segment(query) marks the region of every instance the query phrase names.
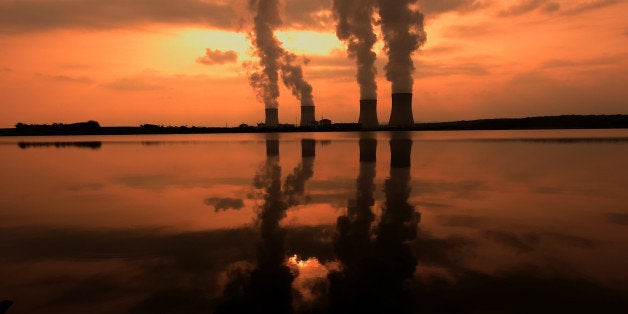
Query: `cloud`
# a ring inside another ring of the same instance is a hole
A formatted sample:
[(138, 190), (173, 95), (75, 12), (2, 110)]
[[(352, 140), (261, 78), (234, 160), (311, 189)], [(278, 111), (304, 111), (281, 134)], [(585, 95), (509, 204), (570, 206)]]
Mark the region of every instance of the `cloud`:
[(124, 78), (120, 78), (108, 83), (104, 84), (104, 86), (110, 89), (121, 91), (148, 91), (159, 90), (165, 87), (154, 80), (154, 79), (146, 77), (126, 77)]
[(50, 80), (58, 82), (73, 83), (85, 84), (89, 84), (93, 82), (94, 81), (90, 78), (85, 76), (77, 76), (59, 75), (55, 75), (37, 74), (37, 76)]
[[(60, 29), (90, 29), (94, 30), (132, 28), (148, 24), (201, 25), (207, 28), (229, 30), (241, 30), (248, 17), (246, 0), (136, 0), (132, 1), (120, 0), (71, 0), (59, 1), (37, 0), (26, 0), (22, 1), (0, 1), (0, 33), (19, 33), (45, 31)], [(331, 0), (315, 0), (311, 1), (287, 0), (285, 5), (284, 28), (303, 29), (332, 29)]]
[(237, 210), (243, 208), (244, 204), (242, 199), (230, 198), (226, 198), (210, 197), (212, 198), (205, 199), (204, 202), (206, 205), (214, 207), (216, 212), (221, 210), (225, 211), (229, 209), (233, 209)]
[(103, 1), (97, 0), (72, 0), (62, 1), (26, 0), (24, 1), (4, 1), (0, 3), (0, 26), (4, 32), (26, 32), (65, 28), (98, 29), (125, 28), (147, 23), (192, 24), (203, 24), (209, 27), (228, 28), (234, 28), (234, 19), (235, 13), (232, 8), (231, 1), (171, 0), (138, 0), (134, 1), (116, 0)]
[(424, 78), (440, 76), (465, 75), (472, 76), (483, 76), (491, 74), (489, 70), (485, 65), (477, 63), (462, 63), (451, 65), (444, 63), (427, 63), (421, 62), (417, 64), (417, 70), (414, 77), (420, 78)]
[(560, 4), (556, 2), (548, 0), (522, 0), (505, 10), (500, 11), (499, 16), (503, 17), (516, 16), (520, 15), (534, 11), (538, 9), (545, 13), (549, 13), (557, 11), (560, 9)]
[(599, 242), (598, 241), (582, 237), (570, 235), (551, 232), (543, 234), (543, 236), (550, 237), (557, 241), (562, 242), (560, 243), (580, 248), (587, 249), (591, 249), (595, 248), (599, 246)]
[(433, 46), (422, 50), (423, 55), (430, 56), (434, 56), (443, 55), (454, 52), (461, 51), (461, 47), (460, 46), (452, 45), (440, 45), (436, 46)]
[(223, 51), (219, 50), (213, 50), (209, 48), (206, 48), (206, 52), (204, 56), (197, 58), (196, 62), (201, 63), (207, 65), (219, 65), (227, 63), (233, 63), (237, 62), (238, 57), (238, 53), (232, 50)]
[(461, 12), (468, 12), (473, 11), (487, 7), (490, 5), (490, 1), (466, 0), (442, 0), (438, 1), (430, 0), (419, 0), (418, 2), (423, 12), (427, 14), (438, 14), (452, 11)]
[(476, 228), (480, 227), (483, 223), (485, 219), (480, 217), (463, 215), (444, 215), (440, 216), (436, 216), (442, 225), (449, 227), (457, 227)]
[(621, 0), (594, 0), (592, 1), (582, 1), (576, 4), (565, 10), (563, 14), (568, 15), (574, 15), (584, 13), (589, 11), (598, 9), (610, 6), (621, 3)]
[[(509, 74), (501, 78), (499, 74), (489, 77), (495, 80), (480, 92), (471, 91), (469, 94), (472, 100), (469, 104), (475, 113), (458, 118), (447, 115), (448, 119), (490, 118), (507, 117), (523, 117), (536, 115), (595, 114), (616, 114), (626, 112), (625, 100), (628, 95), (628, 90), (621, 84), (628, 79), (628, 74), (625, 70), (625, 61), (616, 65), (598, 66), (581, 66), (574, 68), (547, 69), (539, 68), (534, 70)], [(462, 77), (461, 81), (468, 82), (476, 77)], [(571, 62), (578, 62), (577, 59)], [(496, 68), (495, 73), (500, 69)]]
[(493, 24), (485, 23), (478, 23), (480, 24), (468, 25), (454, 25), (447, 28), (444, 32), (445, 37), (456, 38), (473, 38), (485, 36), (490, 34), (495, 31), (495, 27)]
[(485, 238), (505, 246), (511, 248), (520, 253), (524, 253), (532, 251), (539, 245), (540, 241), (540, 237), (535, 234), (528, 234), (520, 236), (514, 233), (506, 231), (494, 230), (485, 230), (482, 234)]
[(306, 1), (300, 0), (286, 0), (285, 3), (284, 24), (290, 28), (297, 29), (305, 29), (332, 30), (335, 26), (331, 11), (332, 5), (332, 0), (310, 0)]
[(552, 13), (559, 12), (563, 15), (575, 15), (602, 8), (621, 3), (621, 0), (603, 0), (581, 1), (572, 1), (560, 3), (556, 1), (548, 0), (520, 0), (517, 4), (513, 5), (506, 9), (499, 12), (499, 16), (503, 17), (518, 16), (535, 11), (539, 11), (545, 13)]

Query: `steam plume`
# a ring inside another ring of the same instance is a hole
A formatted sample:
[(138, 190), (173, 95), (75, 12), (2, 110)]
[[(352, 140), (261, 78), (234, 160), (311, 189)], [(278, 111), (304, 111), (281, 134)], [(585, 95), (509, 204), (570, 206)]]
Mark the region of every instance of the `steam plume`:
[(417, 0), (378, 0), (379, 12), (381, 20), (381, 28), (385, 46), (385, 50), (388, 56), (388, 62), (385, 67), (387, 79), (392, 83), (392, 93), (412, 93), (413, 78), (412, 75), (415, 70), (411, 56), (418, 49), (426, 42), (426, 33), (424, 29), (424, 17), (422, 13), (418, 11), (414, 11), (410, 6), (416, 5)]
[(361, 99), (377, 99), (377, 86), (375, 80), (376, 70), (374, 64), (377, 55), (372, 51), (377, 38), (373, 30), (373, 16), (376, 0), (333, 0), (333, 7), (334, 16), (337, 21), (336, 32), (337, 37), (347, 44), (349, 57), (356, 59), (357, 67), (357, 80), (360, 87), (360, 95)]
[(259, 67), (249, 75), (250, 80), (250, 84), (255, 90), (258, 96), (264, 103), (266, 108), (278, 108), (279, 87), (278, 84), (280, 63), (279, 61), (284, 52), (280, 42), (274, 35), (274, 30), (282, 24), (281, 18), (279, 12), (279, 0), (251, 0), (249, 3), (249, 9), (255, 12), (253, 31), (249, 36), (255, 50), (255, 54), (260, 58)]
[(283, 50), (283, 55), (281, 67), (281, 76), (284, 83), (287, 88), (291, 89), (292, 94), (301, 102), (301, 105), (309, 106), (313, 106), (314, 104), (311, 85), (305, 80), (304, 81), (302, 67), (297, 64), (293, 64), (297, 57), (292, 53)]
[(278, 108), (279, 87), (278, 83), (280, 70), (283, 82), (291, 91), (294, 96), (301, 101), (302, 105), (313, 106), (312, 86), (304, 80), (301, 66), (295, 63), (296, 55), (287, 51), (282, 47), (280, 42), (274, 34), (274, 30), (282, 24), (279, 9), (280, 0), (249, 0), (249, 9), (255, 12), (253, 31), (249, 36), (254, 48), (254, 54), (260, 58), (259, 66), (253, 65), (249, 62), (244, 65), (251, 70), (250, 76), (250, 85), (254, 88), (259, 99), (263, 101), (266, 108)]

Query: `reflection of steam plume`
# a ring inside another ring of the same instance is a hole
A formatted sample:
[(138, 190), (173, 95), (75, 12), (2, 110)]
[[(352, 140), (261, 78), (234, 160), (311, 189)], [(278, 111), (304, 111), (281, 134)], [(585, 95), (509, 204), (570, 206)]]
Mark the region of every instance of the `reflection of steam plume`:
[[(241, 280), (240, 287), (236, 281), (230, 282), (225, 290), (225, 301), (219, 308), (218, 312), (225, 313), (290, 313), (292, 302), (292, 282), (294, 277), (290, 270), (284, 263), (286, 254), (285, 249), (285, 231), (279, 226), (279, 222), (285, 217), (288, 205), (284, 199), (281, 189), (281, 168), (279, 164), (279, 141), (275, 139), (267, 139), (266, 144), (267, 160), (256, 176), (254, 181), (257, 188), (264, 189), (264, 203), (257, 217), (257, 222), (259, 226), (261, 235), (261, 241), (258, 247), (257, 258), (257, 264), (251, 273), (249, 281), (239, 276), (234, 278)], [(235, 295), (226, 295), (230, 293)]]
[[(265, 313), (289, 313), (291, 308), (291, 284), (293, 277), (289, 269), (284, 263), (286, 253), (284, 245), (285, 231), (279, 227), (279, 222), (285, 217), (288, 206), (284, 200), (281, 190), (281, 168), (278, 163), (279, 159), (278, 154), (268, 156), (264, 171), (265, 180), (264, 191), (265, 189), (264, 203), (258, 216), (262, 239), (258, 249), (257, 260), (257, 267), (251, 275), (251, 289), (256, 292), (257, 299), (253, 300), (255, 305)], [(267, 146), (267, 151), (274, 152), (273, 146), (278, 146), (278, 141), (269, 141), (270, 150)]]
[(370, 209), (373, 203), (373, 180), (375, 173), (374, 153), (376, 145), (374, 140), (361, 139), (360, 143), (361, 161), (360, 174), (358, 180), (358, 198), (354, 205), (349, 206), (347, 215), (338, 218), (338, 233), (335, 244), (336, 252), (342, 266), (342, 271), (330, 273), (330, 304), (334, 313), (410, 313), (412, 308), (410, 292), (405, 286), (414, 273), (417, 262), (410, 249), (408, 242), (416, 237), (419, 215), (408, 202), (410, 191), (410, 157), (412, 141), (402, 136), (394, 135), (390, 142), (391, 154), (390, 178), (385, 181), (386, 202), (382, 207), (380, 223), (372, 230), (373, 215)]
[(329, 274), (330, 288), (330, 301), (333, 313), (347, 313), (370, 312), (370, 305), (369, 300), (373, 300), (372, 296), (377, 294), (377, 287), (368, 281), (372, 278), (373, 264), (371, 233), (371, 225), (374, 219), (371, 208), (374, 204), (373, 196), (376, 161), (376, 152), (377, 142), (374, 138), (363, 137), (360, 141), (360, 168), (358, 178), (356, 183), (357, 191), (355, 200), (351, 200), (347, 210), (347, 214), (339, 217), (337, 223), (337, 236), (335, 242), (335, 250), (342, 267), (342, 272), (333, 272)]
[[(355, 200), (351, 202), (347, 210), (347, 215), (340, 217), (338, 221), (340, 236), (338, 244), (341, 246), (353, 247), (352, 249), (359, 251), (353, 253), (365, 253), (370, 239), (370, 226), (374, 218), (371, 208), (374, 204), (374, 198), (373, 198), (376, 161), (376, 155), (377, 141), (372, 138), (364, 138), (359, 141), (360, 149), (360, 163), (359, 174), (356, 183), (357, 191)], [(351, 263), (351, 256), (358, 256), (362, 254), (351, 254), (344, 258)], [(347, 243), (340, 243), (344, 241)]]
[(356, 77), (360, 88), (360, 115), (359, 122), (365, 127), (375, 127), (378, 125), (376, 109), (377, 89), (375, 78), (376, 70), (374, 64), (376, 59), (376, 55), (373, 51), (373, 47), (377, 40), (376, 36), (373, 29), (373, 16), (375, 4), (375, 0), (334, 0), (333, 5), (334, 15), (337, 21), (336, 33), (338, 38), (346, 43), (349, 56), (356, 59), (357, 69), (357, 73)]
[(385, 67), (387, 79), (392, 83), (392, 93), (412, 93), (414, 65), (411, 57), (414, 51), (424, 44), (426, 38), (426, 34), (424, 28), (424, 18), (423, 14), (410, 8), (418, 0), (398, 0), (394, 1), (384, 0), (378, 0), (379, 8), (379, 13), (381, 20), (381, 28), (385, 44), (385, 50), (389, 59)]
[(284, 185), (284, 192), (287, 196), (289, 205), (293, 206), (303, 202), (301, 200), (303, 197), (305, 186), (305, 182), (312, 177), (315, 154), (315, 148), (316, 142), (312, 139), (301, 139), (302, 157), (302, 162), (295, 168), (291, 174), (287, 176)]

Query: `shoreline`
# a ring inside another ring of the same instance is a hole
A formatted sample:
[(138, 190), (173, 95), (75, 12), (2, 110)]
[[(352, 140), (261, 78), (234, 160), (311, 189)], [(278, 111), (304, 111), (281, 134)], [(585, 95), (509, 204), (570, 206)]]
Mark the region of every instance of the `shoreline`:
[(241, 133), (285, 133), (308, 132), (365, 132), (388, 131), (453, 131), (508, 130), (545, 130), (568, 129), (623, 129), (628, 128), (628, 115), (616, 114), (618, 115), (571, 115), (517, 118), (482, 119), (445, 122), (418, 123), (410, 127), (393, 127), (383, 126), (376, 128), (363, 129), (359, 123), (340, 123), (307, 127), (303, 127), (292, 125), (281, 125), (277, 127), (258, 127), (242, 125), (237, 127), (201, 127), (144, 125), (140, 126), (113, 126), (85, 128), (59, 124), (47, 125), (23, 125), (19, 128), (10, 128), (0, 129), (0, 136), (44, 136), (83, 135), (136, 135), (159, 134), (218, 134)]

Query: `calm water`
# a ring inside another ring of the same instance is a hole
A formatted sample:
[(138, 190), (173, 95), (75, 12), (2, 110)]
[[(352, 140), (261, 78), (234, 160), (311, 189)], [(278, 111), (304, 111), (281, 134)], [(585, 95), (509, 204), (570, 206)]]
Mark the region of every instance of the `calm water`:
[(0, 138), (0, 300), (14, 301), (7, 313), (333, 313), (502, 312), (579, 311), (608, 312), (628, 310), (628, 130), (556, 130), (550, 131), (432, 132), (394, 133), (336, 133), (66, 137)]

